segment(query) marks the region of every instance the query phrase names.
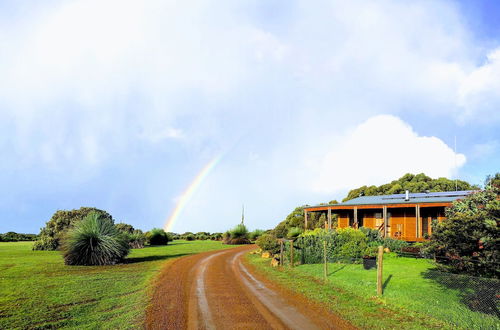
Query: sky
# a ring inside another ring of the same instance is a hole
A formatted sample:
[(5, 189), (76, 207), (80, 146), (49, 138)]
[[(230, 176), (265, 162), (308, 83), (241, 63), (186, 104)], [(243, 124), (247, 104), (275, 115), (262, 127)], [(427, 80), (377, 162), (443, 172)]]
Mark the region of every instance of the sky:
[(481, 185), (487, 175), (500, 171), (500, 2), (495, 0), (457, 1), (354, 0), (350, 1), (263, 0), (251, 1), (178, 1), (80, 0), (64, 1), (0, 0), (0, 232), (11, 231), (37, 233), (56, 210), (93, 206), (110, 212), (117, 222), (125, 222), (144, 230), (167, 225), (173, 232), (224, 231), (239, 223), (243, 203), (248, 228), (272, 228), (297, 206), (342, 199), (354, 187), (385, 184), (409, 172), (462, 180)]

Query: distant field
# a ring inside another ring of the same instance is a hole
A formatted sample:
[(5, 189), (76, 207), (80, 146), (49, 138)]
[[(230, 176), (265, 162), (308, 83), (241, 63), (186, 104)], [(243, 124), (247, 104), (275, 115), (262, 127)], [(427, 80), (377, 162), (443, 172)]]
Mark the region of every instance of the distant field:
[(56, 327), (77, 328), (136, 328), (142, 325), (151, 281), (167, 260), (191, 254), (230, 247), (219, 242), (209, 241), (175, 241), (167, 246), (147, 247), (143, 249), (133, 249), (125, 264), (110, 266), (65, 266), (59, 251), (31, 251), (32, 242), (0, 243), (0, 329), (27, 328), (52, 328)]
[(269, 259), (263, 259), (256, 255), (249, 255), (248, 260), (256, 269), (275, 281), (300, 292), (313, 299), (325, 303), (355, 325), (365, 328), (455, 328), (500, 329), (500, 319), (493, 314), (499, 302), (493, 298), (489, 314), (471, 310), (466, 304), (473, 305), (475, 296), (474, 288), (485, 284), (481, 281), (472, 283), (469, 277), (464, 277), (432, 271), (433, 265), (427, 260), (389, 256), (384, 259), (384, 274), (385, 290), (382, 299), (376, 296), (376, 269), (364, 270), (360, 264), (329, 264), (327, 285), (323, 280), (323, 264), (301, 265), (291, 269), (286, 267), (282, 270), (269, 267)]

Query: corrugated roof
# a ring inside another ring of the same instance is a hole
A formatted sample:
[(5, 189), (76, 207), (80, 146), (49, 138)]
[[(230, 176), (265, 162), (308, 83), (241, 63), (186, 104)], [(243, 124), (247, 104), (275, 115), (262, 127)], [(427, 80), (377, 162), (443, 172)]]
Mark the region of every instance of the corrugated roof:
[(361, 196), (342, 203), (335, 204), (311, 206), (311, 207), (338, 206), (372, 205), (401, 204), (431, 203), (445, 203), (452, 202), (458, 199), (461, 199), (474, 192), (472, 189), (468, 191), (438, 192), (420, 193), (409, 193), (409, 201), (405, 200), (405, 194), (382, 195), (376, 196)]

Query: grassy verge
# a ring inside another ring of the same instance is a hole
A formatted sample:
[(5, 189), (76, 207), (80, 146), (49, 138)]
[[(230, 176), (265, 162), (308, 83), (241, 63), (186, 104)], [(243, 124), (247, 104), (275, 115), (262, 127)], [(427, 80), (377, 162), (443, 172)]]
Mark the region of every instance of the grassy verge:
[(498, 317), (470, 310), (464, 303), (463, 290), (448, 288), (442, 285), (430, 276), (432, 265), (426, 260), (387, 256), (384, 261), (384, 295), (380, 298), (376, 296), (376, 270), (363, 270), (362, 265), (342, 264), (329, 264), (328, 281), (325, 285), (323, 278), (323, 265), (301, 265), (292, 269), (286, 267), (280, 270), (269, 266), (269, 259), (263, 259), (256, 255), (249, 255), (247, 260), (259, 272), (278, 283), (304, 294), (310, 298), (325, 304), (331, 309), (356, 326), (366, 328), (494, 328), (500, 327)]
[(123, 264), (112, 266), (65, 266), (59, 251), (31, 251), (32, 242), (0, 243), (0, 329), (27, 328), (122, 328), (136, 328), (141, 326), (144, 319), (145, 308), (148, 302), (148, 291), (152, 278), (159, 272), (165, 261), (186, 255), (229, 247), (218, 242), (210, 241), (175, 241), (167, 246), (147, 247), (143, 249), (134, 249)]

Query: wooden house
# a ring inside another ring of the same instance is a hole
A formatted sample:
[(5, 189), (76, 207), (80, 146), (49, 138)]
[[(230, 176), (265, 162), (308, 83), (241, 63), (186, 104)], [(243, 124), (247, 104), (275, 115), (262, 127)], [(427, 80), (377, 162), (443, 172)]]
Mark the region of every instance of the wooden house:
[(332, 228), (332, 214), (338, 214), (337, 228), (353, 228), (366, 227), (379, 230), (383, 236), (410, 241), (421, 241), (427, 238), (432, 232), (432, 220), (442, 221), (445, 217), (445, 207), (450, 206), (454, 200), (462, 199), (475, 191), (434, 192), (418, 193), (409, 193), (408, 191), (404, 194), (369, 196), (362, 196), (339, 204), (319, 205), (304, 208), (305, 216), (305, 228), (307, 228), (308, 212), (326, 212), (325, 228)]

